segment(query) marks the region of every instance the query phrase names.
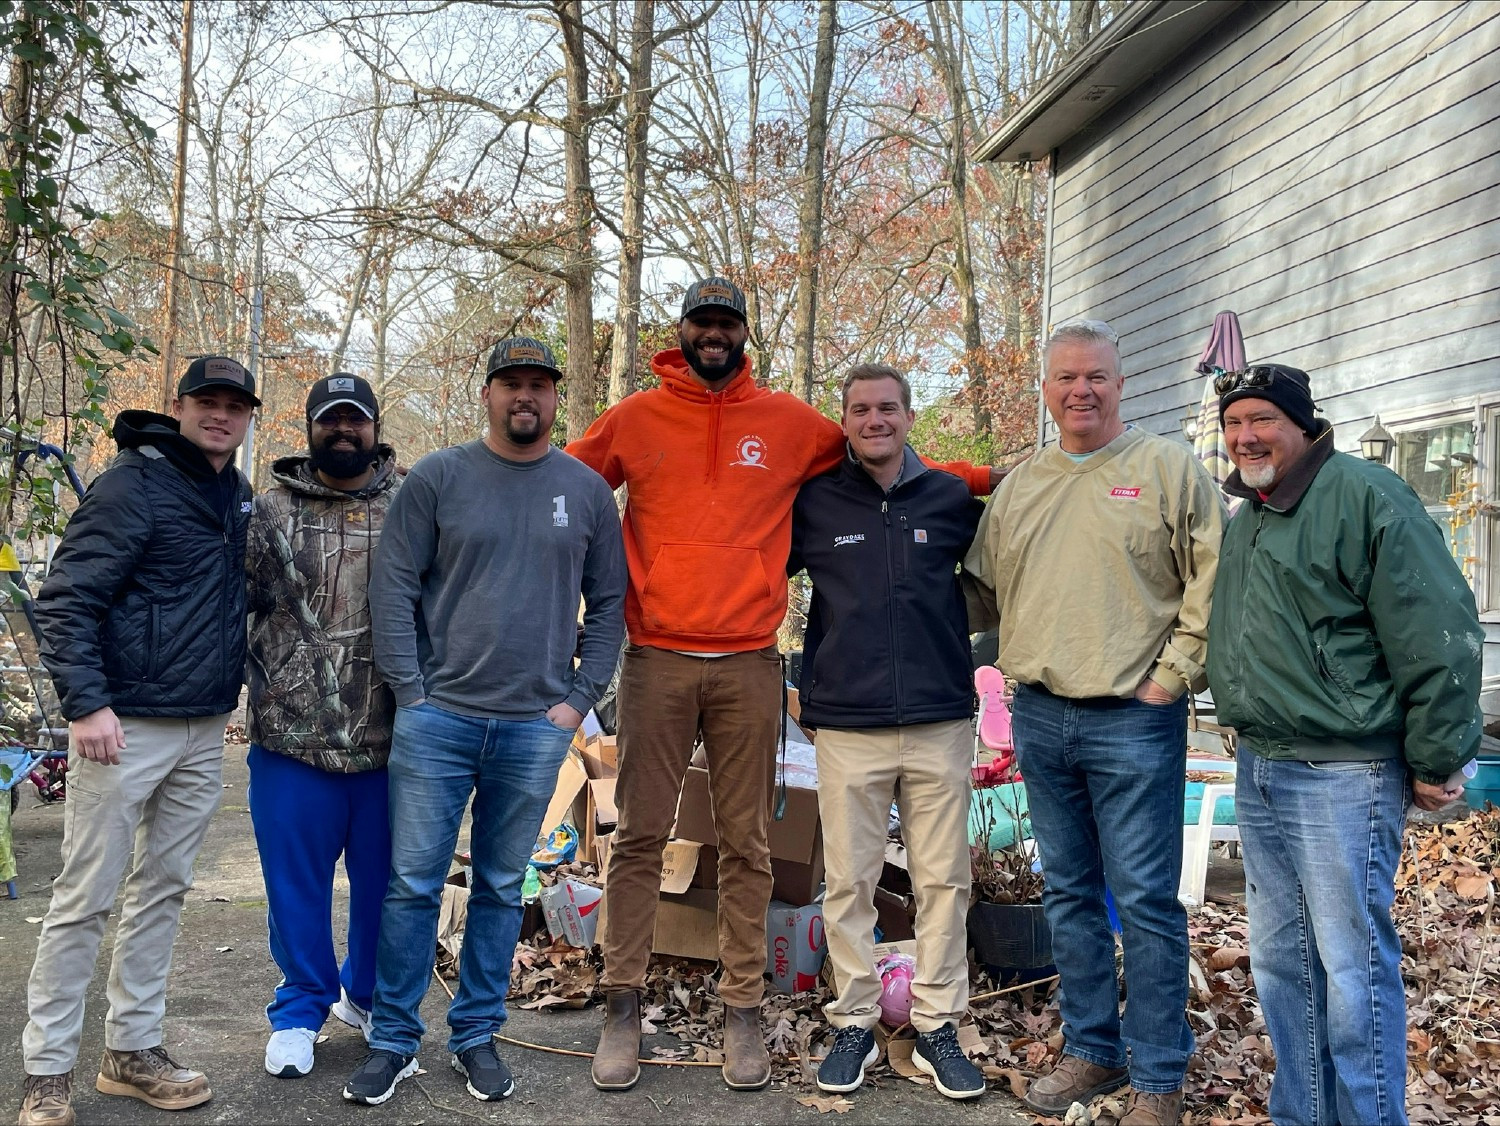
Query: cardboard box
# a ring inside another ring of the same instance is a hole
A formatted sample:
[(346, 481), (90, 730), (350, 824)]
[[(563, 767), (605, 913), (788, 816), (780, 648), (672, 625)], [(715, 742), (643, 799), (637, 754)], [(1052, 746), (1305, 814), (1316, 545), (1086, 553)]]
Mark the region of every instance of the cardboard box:
[(588, 740), (582, 749), (581, 754), (589, 779), (615, 778), (618, 772), (617, 736), (599, 734)]
[(874, 900), (877, 916), (877, 924), (886, 943), (893, 943), (913, 939), (915, 935), (914, 926), (916, 911), (914, 895), (900, 895), (887, 889), (877, 886), (874, 893)]
[(595, 943), (602, 890), (569, 878), (558, 884), (543, 888), (540, 894), (540, 901), (549, 932), (553, 937), (579, 949), (590, 949)]
[[(773, 864), (774, 896), (785, 901), (804, 904), (814, 899), (823, 880), (823, 850), (816, 789), (788, 784), (783, 819), (770, 821), (768, 835)], [(689, 767), (679, 800), (675, 833), (679, 837), (717, 846), (718, 839), (713, 817), (707, 768)]]
[(827, 953), (821, 905), (795, 906), (773, 901), (767, 913), (767, 971), (773, 988), (782, 993), (792, 993), (815, 988)]
[(588, 779), (581, 756), (571, 748), (560, 766), (553, 793), (540, 828), (541, 839), (545, 840), (553, 829), (567, 819), (581, 832), (587, 816), (587, 797), (585, 792)]
[(583, 837), (581, 859), (592, 855), (595, 841), (602, 834), (612, 833), (618, 821), (618, 813), (615, 801), (615, 791), (616, 779), (612, 778), (589, 779), (586, 785), (586, 810), (581, 831)]
[[(690, 888), (680, 895), (661, 895), (658, 902), (652, 948), (655, 954), (707, 961), (718, 961), (717, 892), (704, 889)], [(599, 911), (601, 929), (607, 914), (609, 897), (606, 890), (605, 900)]]
[(609, 854), (613, 841), (613, 832), (597, 835), (594, 840), (591, 851), (591, 859), (596, 869), (601, 884), (605, 883)]
[[(682, 894), (695, 885), (700, 867), (700, 856), (703, 846), (691, 841), (670, 840), (664, 848), (659, 889), (661, 894)], [(606, 884), (613, 833), (595, 838), (593, 846), (601, 883)], [(602, 852), (600, 848), (600, 840), (605, 842)]]

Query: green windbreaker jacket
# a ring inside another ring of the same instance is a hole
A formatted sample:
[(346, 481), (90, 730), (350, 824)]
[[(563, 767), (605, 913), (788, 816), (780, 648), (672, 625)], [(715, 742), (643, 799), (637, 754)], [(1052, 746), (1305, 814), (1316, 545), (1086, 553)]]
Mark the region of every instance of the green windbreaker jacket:
[(1410, 487), (1389, 469), (1334, 450), (1332, 430), (1325, 422), (1313, 445), (1264, 501), (1233, 472), (1224, 490), (1247, 499), (1226, 529), (1212, 604), (1207, 671), (1220, 722), (1235, 727), (1246, 747), (1269, 758), (1326, 761), (1404, 757), (1419, 781), (1438, 784), (1475, 755), (1483, 726), (1478, 702), (1483, 638), (1474, 597), (1439, 528)]

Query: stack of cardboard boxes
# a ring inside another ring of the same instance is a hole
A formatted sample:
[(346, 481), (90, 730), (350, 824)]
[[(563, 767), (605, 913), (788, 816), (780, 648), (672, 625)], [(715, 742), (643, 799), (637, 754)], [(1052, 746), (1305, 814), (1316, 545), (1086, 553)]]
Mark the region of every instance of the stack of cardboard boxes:
[[(813, 750), (800, 728), (791, 721), (785, 767), (786, 788), (783, 815), (771, 823), (769, 835), (775, 898), (768, 916), (768, 971), (775, 986), (787, 991), (810, 987), (819, 970), (826, 947), (823, 941), (821, 908), (815, 904), (823, 883), (823, 857)], [(664, 955), (705, 960), (717, 960), (717, 844), (706, 760), (701, 745), (695, 752), (680, 795), (672, 838), (664, 854), (653, 952)], [(606, 888), (612, 834), (618, 819), (614, 791), (618, 768), (616, 737), (597, 733), (579, 741), (561, 769), (548, 816), (549, 826), (570, 818), (580, 831), (581, 857), (592, 859)], [(609, 898), (594, 912), (599, 924), (579, 929), (567, 912), (581, 898), (578, 891), (545, 889), (561, 911), (552, 933), (572, 943), (575, 937), (596, 938)]]

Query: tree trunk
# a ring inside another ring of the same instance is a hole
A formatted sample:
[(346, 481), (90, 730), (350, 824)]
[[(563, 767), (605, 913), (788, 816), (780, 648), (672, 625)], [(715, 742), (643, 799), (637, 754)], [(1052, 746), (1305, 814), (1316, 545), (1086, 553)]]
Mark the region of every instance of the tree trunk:
[(567, 341), (566, 368), (567, 440), (579, 439), (595, 417), (592, 292), (594, 272), (592, 238), (593, 198), (588, 157), (588, 62), (586, 57), (581, 0), (558, 0), (557, 11), (562, 33), (566, 85), (567, 113), (564, 132), (565, 178), (569, 224), (563, 247)]
[(644, 241), (643, 229), (648, 147), (648, 134), (653, 96), (651, 77), (654, 46), (654, 0), (637, 0), (631, 34), (631, 49), (625, 101), (625, 178), (622, 214), (622, 238), (619, 257), (619, 281), (610, 364), (608, 403), (612, 405), (636, 390), (640, 318), (640, 302)]
[(799, 211), (798, 275), (794, 320), (794, 346), (793, 369), (801, 397), (810, 404), (813, 398), (814, 358), (823, 213), (824, 163), (827, 138), (829, 93), (834, 66), (836, 28), (836, 0), (819, 0), (819, 24), (808, 121), (808, 141)]
[[(964, 31), (955, 28), (954, 14), (947, 0), (929, 0), (927, 7), (933, 32), (933, 53), (944, 84), (952, 120), (949, 142), (950, 227), (954, 246), (953, 276), (959, 299), (966, 375), (971, 384), (984, 378), (982, 333), (976, 290), (968, 214), (967, 137), (968, 98), (963, 85), (962, 60), (958, 53)], [(989, 412), (977, 401), (973, 407), (973, 422), (976, 435), (984, 435), (991, 427)]]
[(182, 246), (186, 188), (187, 139), (190, 95), (192, 84), (193, 0), (183, 0), (180, 89), (175, 167), (173, 189), (173, 216), (169, 236), (167, 281), (164, 337), (162, 349), (162, 385), (161, 408), (164, 413), (169, 410), (171, 400), (174, 396), (179, 283), (182, 270)]

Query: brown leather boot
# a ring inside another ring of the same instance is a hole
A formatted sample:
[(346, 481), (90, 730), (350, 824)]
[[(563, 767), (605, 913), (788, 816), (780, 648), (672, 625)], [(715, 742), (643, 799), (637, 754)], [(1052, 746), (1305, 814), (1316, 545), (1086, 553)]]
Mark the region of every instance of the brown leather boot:
[(1032, 1082), (1023, 1100), (1028, 1107), (1041, 1114), (1056, 1117), (1064, 1117), (1073, 1102), (1087, 1103), (1096, 1096), (1113, 1092), (1126, 1085), (1128, 1078), (1128, 1068), (1108, 1068), (1065, 1054), (1060, 1059), (1052, 1072)]
[(71, 1102), (71, 1081), (72, 1071), (58, 1075), (25, 1075), (23, 1096), (18, 1119), (19, 1126), (74, 1126), (76, 1118)]
[(1120, 1121), (1120, 1126), (1177, 1126), (1181, 1119), (1184, 1097), (1182, 1090), (1163, 1093), (1145, 1092), (1132, 1089), (1126, 1111)]
[(640, 1075), (639, 1056), (641, 1031), (639, 994), (633, 990), (610, 993), (605, 994), (606, 1022), (592, 1063), (592, 1080), (597, 1089), (608, 1091), (624, 1091), (634, 1086)]
[(95, 1087), (102, 1094), (135, 1097), (158, 1109), (177, 1110), (193, 1107), (208, 1101), (213, 1096), (207, 1080), (202, 1073), (182, 1067), (171, 1060), (161, 1046), (137, 1051), (121, 1051), (105, 1048)]
[(725, 1013), (723, 1078), (729, 1087), (738, 1090), (754, 1090), (762, 1088), (769, 1082), (771, 1069), (769, 1053), (766, 1048), (760, 1022), (760, 1006), (737, 1007), (725, 1005)]

